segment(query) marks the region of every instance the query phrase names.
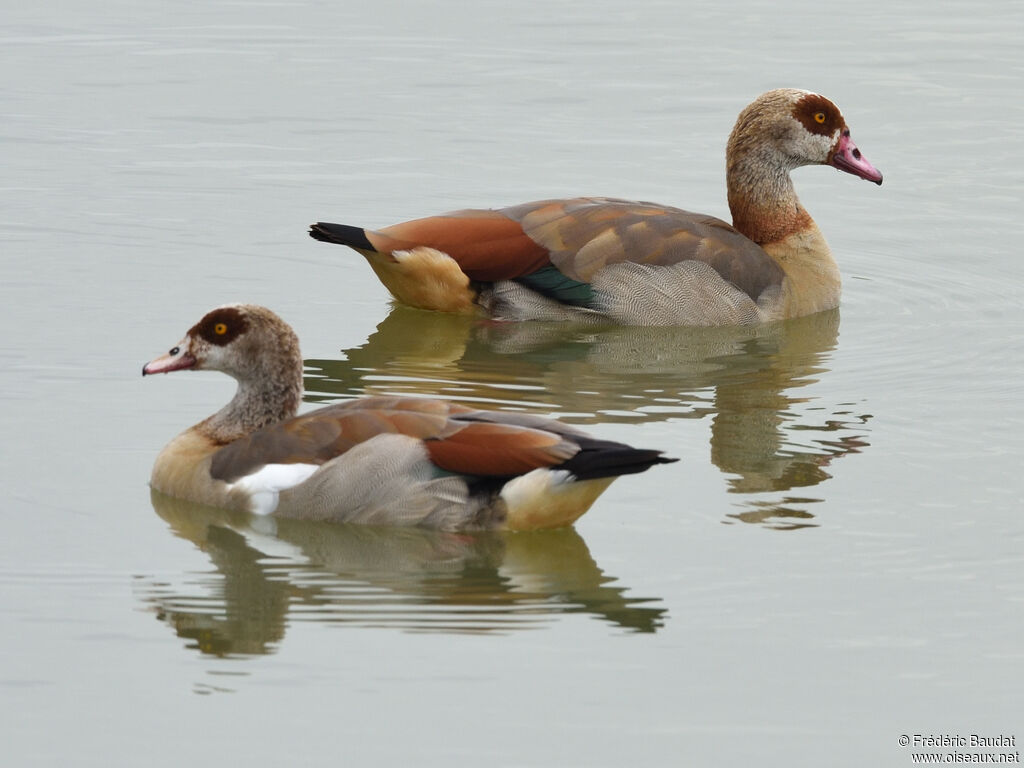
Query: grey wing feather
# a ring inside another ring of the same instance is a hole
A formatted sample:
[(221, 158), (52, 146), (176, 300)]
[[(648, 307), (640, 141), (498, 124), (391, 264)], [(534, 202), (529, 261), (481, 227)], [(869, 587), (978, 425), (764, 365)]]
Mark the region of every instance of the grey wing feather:
[(692, 260), (703, 262), (716, 271), (722, 279), (732, 284), (755, 301), (765, 290), (781, 284), (784, 274), (776, 262), (756, 244), (727, 223), (717, 218), (667, 206), (609, 198), (578, 198), (570, 200), (541, 201), (503, 209), (502, 213), (519, 222), (531, 239), (549, 250), (552, 263), (562, 272), (573, 279), (592, 282), (598, 273), (612, 264), (627, 262), (660, 266), (669, 266)]

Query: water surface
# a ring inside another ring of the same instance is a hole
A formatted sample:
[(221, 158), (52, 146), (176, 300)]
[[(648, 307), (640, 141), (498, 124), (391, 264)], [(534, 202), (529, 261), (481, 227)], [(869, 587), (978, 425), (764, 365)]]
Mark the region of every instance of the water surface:
[[(653, 0), (630, 4), (209, 3), (179, 8), (146, 1), (103, 6), (68, 0), (51, 6), (9, 6), (0, 38), (3, 179), (0, 183), (0, 403), (4, 426), (0, 607), (3, 614), (0, 738), (13, 765), (178, 765), (184, 762), (551, 765), (910, 765), (901, 733), (1016, 733), (1022, 710), (1024, 361), (1019, 167), (1023, 164), (1019, 4), (867, 2), (841, 12), (817, 3), (730, 3), (699, 9)], [(304, 236), (316, 219), (375, 226), (450, 209), (585, 193), (656, 200), (725, 217), (723, 146), (736, 114), (757, 93), (779, 85), (812, 88), (838, 101), (862, 150), (886, 175), (881, 188), (823, 168), (796, 171), (797, 191), (831, 243), (845, 277), (840, 311), (744, 331), (504, 326), (395, 308), (360, 257)], [(663, 449), (681, 461), (617, 481), (572, 530), (526, 535), (458, 535), (253, 521), (158, 496), (145, 483), (159, 447), (229, 398), (233, 383), (215, 375), (139, 378), (140, 364), (171, 346), (209, 307), (242, 299), (272, 306), (300, 332), (307, 364), (307, 408), (367, 393), (417, 393), (556, 416), (607, 438)]]

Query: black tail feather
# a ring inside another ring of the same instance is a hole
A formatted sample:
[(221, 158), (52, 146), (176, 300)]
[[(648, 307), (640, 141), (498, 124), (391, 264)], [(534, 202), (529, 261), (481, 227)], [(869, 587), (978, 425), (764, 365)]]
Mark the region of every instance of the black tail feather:
[(582, 448), (579, 452), (557, 468), (570, 471), (579, 480), (593, 479), (640, 473), (657, 464), (674, 462), (678, 459), (663, 456), (661, 451), (635, 448), (628, 445), (611, 441), (576, 438)]
[(354, 248), (365, 250), (374, 250), (373, 246), (367, 238), (363, 228), (347, 225), (319, 222), (310, 226), (309, 236), (319, 241), (344, 245)]

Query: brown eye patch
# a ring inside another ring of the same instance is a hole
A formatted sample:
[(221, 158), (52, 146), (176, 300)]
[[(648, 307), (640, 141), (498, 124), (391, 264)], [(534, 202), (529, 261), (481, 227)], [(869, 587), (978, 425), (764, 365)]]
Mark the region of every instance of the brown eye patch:
[(811, 133), (822, 135), (831, 135), (845, 127), (845, 123), (837, 107), (830, 101), (824, 97), (817, 94), (807, 94), (796, 103), (793, 110), (793, 116)]
[(235, 307), (227, 307), (211, 311), (205, 316), (189, 331), (189, 335), (200, 337), (210, 343), (220, 346), (227, 345), (247, 330), (249, 326), (249, 322), (245, 314)]

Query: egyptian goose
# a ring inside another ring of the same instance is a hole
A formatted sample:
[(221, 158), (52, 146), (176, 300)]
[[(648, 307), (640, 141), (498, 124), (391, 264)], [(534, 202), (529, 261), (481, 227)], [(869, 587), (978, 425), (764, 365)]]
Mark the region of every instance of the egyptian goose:
[(463, 210), (373, 230), (328, 223), (313, 224), (309, 235), (318, 240), (346, 245), (362, 253), (383, 283), (398, 301), (420, 308), (456, 312), (485, 311), (497, 319), (574, 319), (635, 325), (737, 325), (797, 317), (837, 307), (840, 294), (840, 273), (823, 236), (796, 196), (790, 176), (793, 168), (823, 163), (881, 185), (883, 176), (859, 153), (839, 108), (821, 95), (797, 89), (777, 89), (763, 94), (741, 112), (727, 144), (727, 186), (733, 226), (713, 217), (651, 203), (604, 198), (545, 200), (494, 210)]
[(214, 507), (300, 518), (388, 525), (416, 525), (444, 529), (540, 529), (567, 525), (583, 514), (617, 476), (641, 472), (656, 464), (672, 461), (655, 452), (592, 437), (569, 425), (535, 415), (488, 411), (435, 399), (411, 397), (372, 397), (341, 403), (296, 416), (302, 392), (303, 363), (297, 337), (288, 324), (264, 307), (236, 303), (211, 310), (168, 352), (143, 366), (143, 375), (190, 369), (222, 371), (239, 381), (236, 395), (223, 409), (180, 434), (158, 455), (151, 476), (152, 487), (167, 495)]

